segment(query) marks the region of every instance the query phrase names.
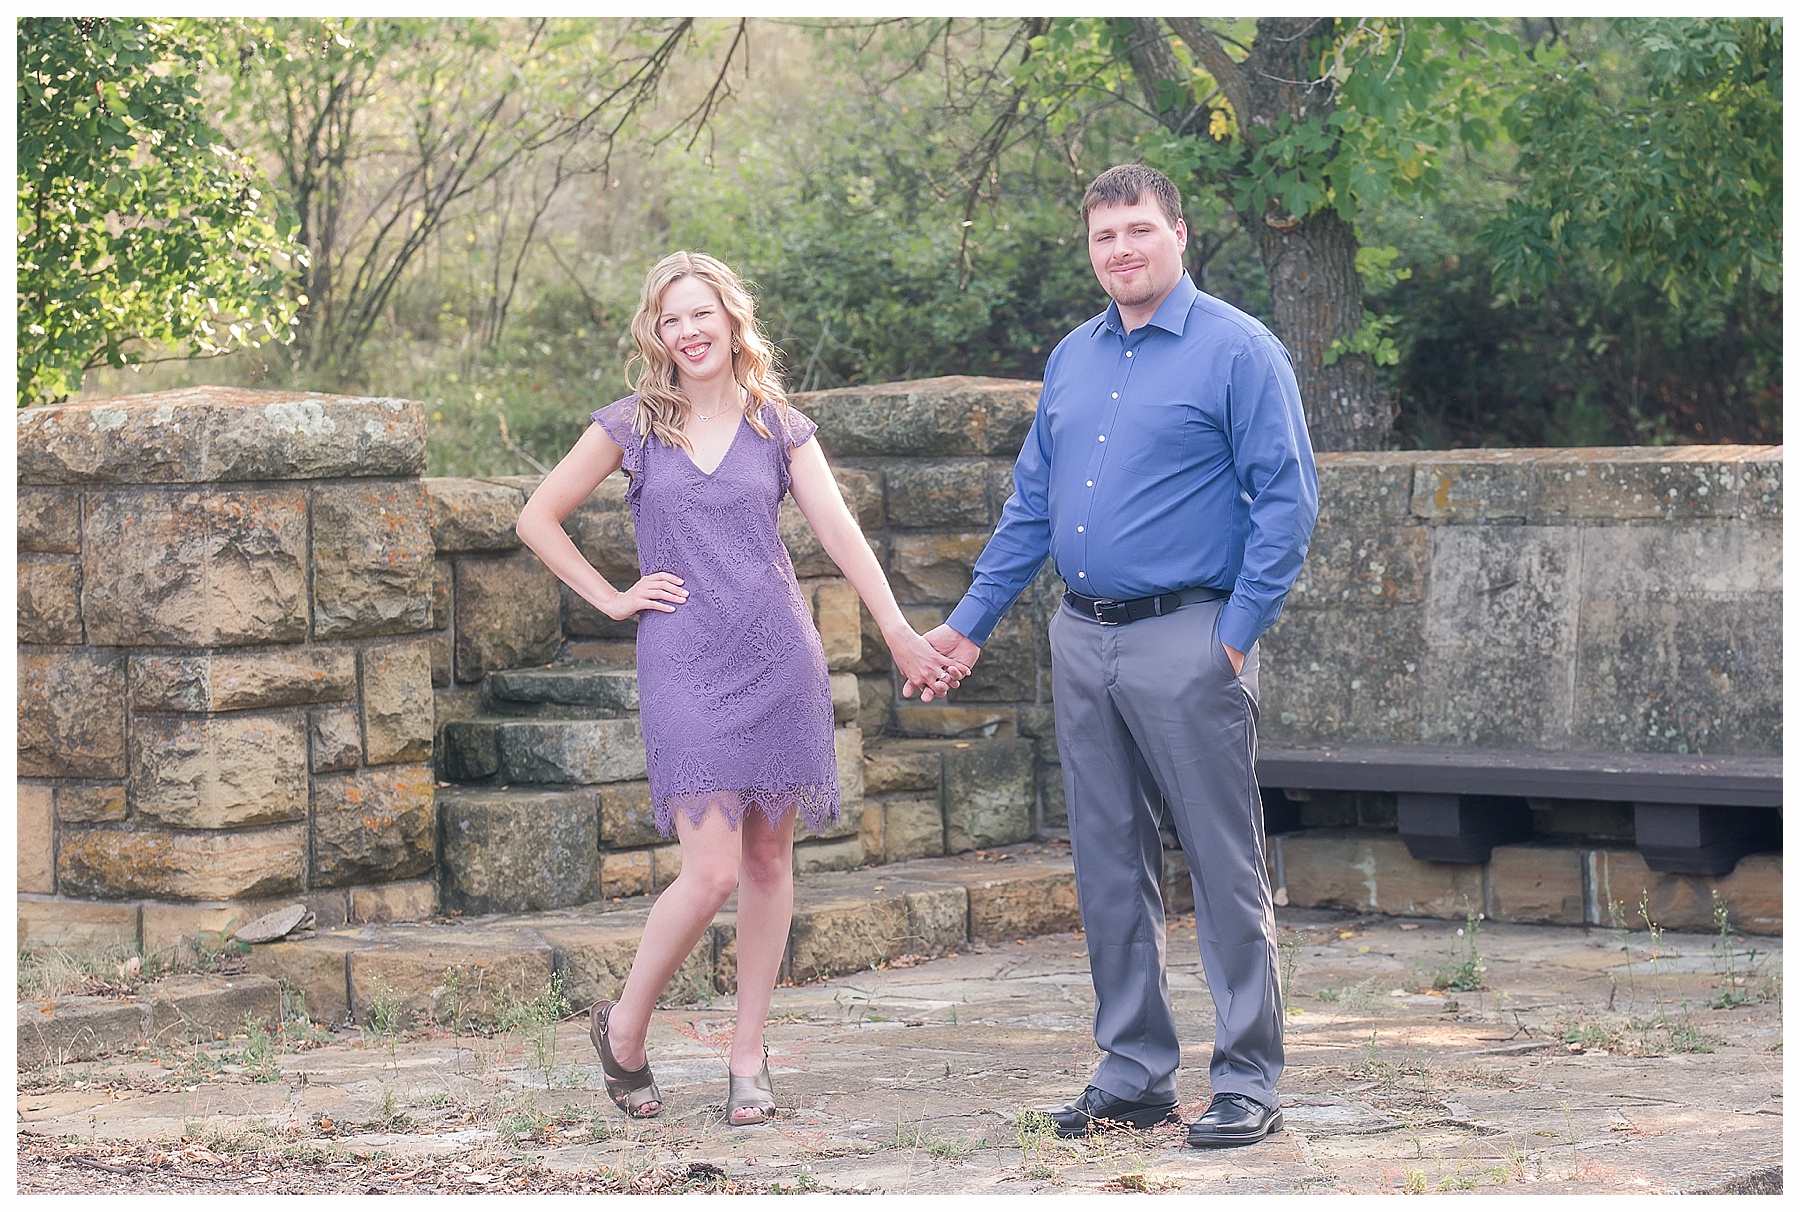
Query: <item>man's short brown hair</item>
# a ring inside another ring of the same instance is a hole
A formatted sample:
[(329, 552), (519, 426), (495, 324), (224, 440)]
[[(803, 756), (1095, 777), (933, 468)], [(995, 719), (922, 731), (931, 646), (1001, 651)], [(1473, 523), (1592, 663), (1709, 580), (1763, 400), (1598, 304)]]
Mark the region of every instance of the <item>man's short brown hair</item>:
[(1092, 211), (1097, 207), (1138, 204), (1146, 193), (1152, 194), (1172, 226), (1182, 220), (1181, 200), (1179, 190), (1168, 176), (1144, 164), (1126, 164), (1109, 168), (1094, 179), (1084, 195), (1081, 205), (1081, 217), (1085, 227)]

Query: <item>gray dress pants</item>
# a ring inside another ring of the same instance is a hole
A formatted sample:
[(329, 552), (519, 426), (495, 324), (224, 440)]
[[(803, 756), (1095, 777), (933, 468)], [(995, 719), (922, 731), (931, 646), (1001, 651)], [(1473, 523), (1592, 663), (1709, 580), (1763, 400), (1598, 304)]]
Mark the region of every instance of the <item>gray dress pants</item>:
[(1272, 903), (1265, 862), (1260, 798), (1254, 772), (1258, 651), (1253, 646), (1238, 677), (1216, 636), (1223, 601), (1211, 601), (1124, 625), (1106, 626), (1060, 606), (1050, 624), (1055, 714), (1080, 906), (1096, 995), (1095, 1041), (1106, 1054), (1091, 1084), (1117, 1097), (1138, 1101), (1173, 1101), (1180, 1053), (1166, 980), (1160, 823), (1171, 821), (1190, 865), (1202, 966), (1217, 1012), (1210, 1076), (1213, 1093), (1239, 1093), (1273, 1108), (1283, 1064), (1283, 1029)]

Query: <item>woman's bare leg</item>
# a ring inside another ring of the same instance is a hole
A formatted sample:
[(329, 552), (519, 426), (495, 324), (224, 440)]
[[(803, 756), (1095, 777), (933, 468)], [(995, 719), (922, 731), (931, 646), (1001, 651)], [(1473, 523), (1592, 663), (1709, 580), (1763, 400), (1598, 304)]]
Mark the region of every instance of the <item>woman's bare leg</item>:
[(786, 948), (793, 908), (793, 836), (797, 812), (789, 810), (774, 827), (758, 812), (747, 813), (742, 825), (742, 846), (736, 934), (738, 988), (736, 1022), (730, 1058), (730, 1071), (743, 1077), (759, 1074), (763, 1063), (763, 1032), (772, 999), (772, 992)]
[(644, 1064), (647, 1031), (653, 1009), (663, 991), (737, 885), (743, 834), (732, 828), (722, 811), (709, 810), (697, 826), (680, 810), (674, 814), (683, 862), (679, 876), (658, 896), (648, 918), (628, 979), (608, 1022), (608, 1044), (619, 1063), (630, 1069)]

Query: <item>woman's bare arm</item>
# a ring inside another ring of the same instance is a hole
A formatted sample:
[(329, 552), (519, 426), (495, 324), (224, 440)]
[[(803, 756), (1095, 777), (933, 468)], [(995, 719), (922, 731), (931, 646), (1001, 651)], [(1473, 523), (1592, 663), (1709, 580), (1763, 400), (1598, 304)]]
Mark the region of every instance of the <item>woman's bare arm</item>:
[(624, 452), (598, 424), (592, 425), (572, 449), (541, 482), (520, 513), (515, 532), (555, 575), (591, 604), (614, 619), (623, 619), (645, 608), (670, 612), (688, 596), (679, 577), (655, 571), (623, 592), (612, 585), (581, 554), (563, 528), (564, 521), (609, 476), (621, 467)]
[(791, 490), (795, 500), (829, 556), (855, 588), (870, 611), (903, 676), (924, 689), (921, 697), (926, 701), (958, 685), (968, 669), (946, 659), (922, 639), (905, 619), (884, 573), (853, 515), (849, 511), (815, 437), (793, 449), (790, 462)]

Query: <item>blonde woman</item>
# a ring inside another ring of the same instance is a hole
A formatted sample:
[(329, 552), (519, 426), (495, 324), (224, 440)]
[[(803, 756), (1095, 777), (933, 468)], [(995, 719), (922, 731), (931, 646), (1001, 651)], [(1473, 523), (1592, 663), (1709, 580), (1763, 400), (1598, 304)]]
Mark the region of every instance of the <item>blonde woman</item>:
[[(620, 999), (593, 1005), (590, 1030), (613, 1102), (632, 1118), (658, 1115), (664, 1107), (645, 1053), (652, 1010), (666, 984), (733, 891), (737, 892), (737, 1014), (729, 1062), (728, 1121), (734, 1125), (762, 1123), (776, 1112), (762, 1035), (793, 912), (792, 844), (797, 815), (815, 827), (838, 818), (839, 804), (828, 678), (822, 645), (775, 524), (780, 499), (790, 492), (824, 547), (869, 607), (903, 677), (919, 685), (926, 700), (958, 685), (969, 669), (941, 655), (908, 625), (867, 542), (839, 493), (808, 419), (788, 404), (773, 369), (774, 351), (756, 324), (751, 296), (730, 268), (704, 253), (675, 252), (649, 271), (633, 323), (633, 394), (593, 413), (594, 424), (533, 494), (516, 525), (521, 539), (572, 589), (614, 620), (639, 616), (637, 647), (640, 707), (656, 822), (680, 841), (682, 869), (652, 909)], [(624, 467), (643, 577), (623, 591), (607, 582), (576, 549), (561, 524), (607, 476)]]

